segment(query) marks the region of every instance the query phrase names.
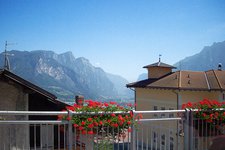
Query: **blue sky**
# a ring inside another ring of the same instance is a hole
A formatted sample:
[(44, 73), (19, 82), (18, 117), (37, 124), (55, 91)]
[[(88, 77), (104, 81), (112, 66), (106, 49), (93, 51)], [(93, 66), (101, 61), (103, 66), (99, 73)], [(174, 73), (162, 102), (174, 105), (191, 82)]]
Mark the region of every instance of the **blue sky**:
[(6, 41), (18, 44), (9, 46), (9, 50), (13, 49), (30, 51), (33, 50), (52, 50), (59, 54), (68, 51), (72, 51), (75, 57), (85, 57), (94, 65), (102, 68), (107, 72), (120, 75), (131, 81), (135, 81), (140, 73), (148, 72), (141, 67), (158, 61), (158, 55), (162, 53), (162, 61), (169, 64), (173, 64), (186, 57), (198, 53), (205, 46), (211, 45), (215, 42), (220, 42), (225, 40), (225, 0), (0, 0), (0, 47), (3, 52), (5, 40)]

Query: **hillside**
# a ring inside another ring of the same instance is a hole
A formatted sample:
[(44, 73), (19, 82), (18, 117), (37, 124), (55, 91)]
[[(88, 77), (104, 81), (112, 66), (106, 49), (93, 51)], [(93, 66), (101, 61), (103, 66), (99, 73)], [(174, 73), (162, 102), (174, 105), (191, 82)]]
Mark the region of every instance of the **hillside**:
[[(172, 66), (177, 66), (177, 70), (186, 70), (201, 71), (205, 71), (213, 69), (218, 69), (218, 64), (221, 63), (222, 65), (222, 69), (225, 69), (225, 41), (221, 42), (214, 43), (210, 46), (206, 46), (198, 53), (194, 55), (187, 57), (184, 59), (179, 61)], [(142, 73), (144, 74), (139, 75), (138, 80), (142, 80), (147, 78), (147, 73)]]
[[(118, 75), (116, 79), (110, 77), (115, 75), (112, 75), (107, 73), (102, 69), (98, 67), (94, 67), (89, 61), (88, 59), (82, 57), (76, 58), (73, 56), (72, 52), (68, 52), (60, 54), (57, 54), (52, 51), (48, 51), (40, 50), (28, 52), (29, 51), (20, 51), (15, 50), (7, 52), (14, 55), (9, 57), (10, 61), (11, 71), (16, 74), (56, 95), (60, 99), (67, 101), (73, 101), (75, 95), (84, 95), (86, 99), (94, 99), (103, 100), (120, 98), (121, 99), (125, 97), (132, 97), (132, 94), (125, 91), (129, 90), (125, 86), (128, 81)], [(0, 60), (1, 68), (3, 68), (3, 55), (1, 55)]]
[[(202, 49), (199, 53), (192, 56), (186, 58), (176, 63), (175, 66), (180, 70), (187, 70), (204, 71), (213, 69), (217, 69), (219, 63), (222, 63), (223, 67), (225, 64), (225, 41), (221, 42), (214, 43), (210, 46), (207, 46)], [(225, 67), (222, 68), (225, 69)]]

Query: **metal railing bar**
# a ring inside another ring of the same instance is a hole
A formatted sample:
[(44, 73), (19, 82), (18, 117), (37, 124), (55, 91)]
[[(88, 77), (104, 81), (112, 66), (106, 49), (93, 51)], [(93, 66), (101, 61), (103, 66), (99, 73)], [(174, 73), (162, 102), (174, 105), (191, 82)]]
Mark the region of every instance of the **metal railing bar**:
[(64, 148), (63, 149), (65, 150), (66, 146), (66, 139), (65, 141), (66, 137), (66, 130), (65, 125), (64, 123), (63, 130), (64, 130), (63, 135)]
[[(119, 142), (120, 138), (119, 135), (118, 133), (117, 137), (117, 147), (119, 150), (119, 144), (120, 140)], [(119, 126), (117, 129), (117, 134), (118, 132), (119, 133)], [(113, 129), (114, 131), (114, 126)], [(109, 127), (108, 126), (108, 128), (109, 128)]]
[(169, 135), (169, 133), (168, 135), (166, 131), (165, 134), (166, 132), (165, 137), (165, 141), (164, 139), (165, 143), (165, 148), (168, 149), (168, 141), (169, 137), (168, 139)]
[(149, 114), (160, 113), (158, 114), (165, 113), (183, 113), (186, 111), (184, 110), (161, 110), (147, 111), (139, 111), (133, 110), (133, 113), (136, 114), (147, 114), (145, 113)]
[[(152, 150), (153, 148), (153, 138), (151, 138), (151, 143), (150, 141), (151, 145), (150, 143), (151, 149)], [(153, 128), (152, 130), (153, 127), (151, 125), (151, 137), (153, 137)]]
[(58, 123), (57, 127), (57, 131), (58, 139), (58, 144), (57, 142), (58, 146), (58, 150), (60, 149), (60, 125)]
[[(128, 135), (128, 145), (127, 143), (128, 150), (130, 149), (130, 142), (131, 144), (130, 139), (130, 131), (129, 133), (127, 129)], [(127, 128), (132, 128), (130, 126)]]
[[(95, 144), (94, 141), (94, 135), (92, 135), (92, 141), (91, 141), (93, 148)], [(94, 127), (90, 130), (93, 132), (94, 132)]]
[(143, 122), (156, 121), (171, 121), (178, 120), (182, 120), (182, 118), (156, 118), (152, 119), (140, 119), (136, 121)]
[(161, 122), (159, 125), (159, 149), (161, 150), (162, 144), (161, 145), (162, 141), (162, 135), (161, 126)]
[(82, 115), (80, 114), (84, 115), (89, 114), (87, 115), (92, 115), (105, 114), (113, 114), (111, 113), (118, 114), (128, 114), (131, 112), (129, 111), (125, 112), (121, 111), (109, 112), (100, 112), (102, 111), (96, 112), (79, 112), (71, 111), (71, 114), (78, 115)]
[(25, 119), (25, 121), (21, 120), (2, 120), (1, 119), (0, 124), (67, 124), (67, 121), (49, 121), (51, 120), (42, 121), (30, 120), (26, 121)]
[(157, 150), (158, 144), (157, 145), (158, 141), (158, 133), (156, 133), (156, 141), (155, 139), (156, 150)]
[(34, 123), (34, 146), (35, 150), (36, 150), (36, 144), (37, 146), (36, 139), (36, 125)]
[(54, 130), (55, 132), (55, 125), (51, 124), (52, 128), (51, 126), (52, 131), (51, 129), (51, 135), (52, 139), (53, 149), (55, 149), (55, 139), (54, 141), (55, 137), (54, 139), (55, 134)]
[(149, 128), (147, 128), (146, 135), (147, 139), (146, 137), (146, 149), (148, 149), (149, 143), (148, 144), (149, 140), (148, 138), (150, 137), (148, 137), (149, 133)]
[(186, 112), (185, 113), (185, 118), (182, 123), (183, 123), (184, 133), (185, 137), (184, 135), (184, 150), (189, 150), (190, 139), (189, 138), (190, 133), (189, 130), (189, 124), (190, 120), (189, 113), (191, 112), (188, 111)]
[(170, 150), (170, 131), (169, 129), (166, 137), (166, 142), (167, 140), (166, 144), (167, 143), (166, 149)]
[[(123, 145), (123, 150), (124, 150), (124, 145), (125, 141), (124, 140), (125, 138), (124, 137), (122, 138), (123, 142), (122, 141)], [(125, 134), (125, 137), (127, 136), (126, 133), (122, 133)], [(124, 126), (122, 127), (123, 129), (124, 131)]]
[[(140, 114), (138, 113), (143, 114), (147, 114), (145, 113), (149, 114), (160, 113), (158, 114), (165, 113), (184, 113), (186, 111), (190, 111), (195, 112), (200, 111), (197, 109), (188, 109), (184, 110), (157, 110), (143, 111), (139, 111), (133, 110), (134, 115), (135, 114)], [(211, 110), (212, 111), (224, 111), (225, 109), (225, 108), (218, 108)], [(206, 112), (209, 110), (200, 110), (202, 111)]]
[[(130, 141), (131, 146), (131, 150), (135, 150), (135, 129), (134, 124), (131, 124), (131, 143)], [(133, 116), (132, 121), (134, 121), (134, 117)], [(134, 116), (135, 116), (135, 115), (134, 114)]]
[(74, 127), (74, 131), (73, 134), (74, 132), (73, 137), (73, 142), (72, 140), (73, 144), (73, 147), (76, 148), (76, 129)]
[[(68, 125), (68, 150), (72, 150), (72, 124), (71, 120), (69, 120)], [(69, 117), (72, 118), (72, 114), (70, 110), (69, 113)]]
[[(42, 134), (41, 134), (40, 135), (40, 146), (41, 150), (42, 150), (43, 145), (42, 140)], [(41, 132), (42, 130), (42, 125), (40, 125), (40, 134)]]
[(12, 125), (10, 125), (9, 132), (9, 144), (10, 146), (9, 145), (10, 150), (12, 146), (11, 143), (12, 145), (11, 138), (11, 131)]
[(143, 135), (144, 137), (143, 132), (143, 127), (141, 130), (141, 136), (142, 134), (141, 138), (141, 142), (142, 140), (141, 145), (141, 149), (143, 149), (144, 145), (144, 140)]
[(69, 113), (66, 111), (0, 111), (0, 115), (66, 115)]
[(49, 126), (50, 125), (46, 124), (46, 135), (47, 133), (46, 137), (47, 145), (46, 143), (46, 148), (49, 148), (49, 144), (48, 146), (49, 142), (49, 130), (48, 132), (49, 128)]
[[(17, 150), (18, 145), (17, 147), (17, 145), (18, 141), (17, 143), (17, 138), (15, 138), (15, 144), (16, 150)], [(14, 132), (15, 135), (13, 136), (17, 137), (17, 132)], [(17, 124), (15, 127), (16, 131), (18, 127), (18, 126)]]
[[(96, 139), (96, 143), (98, 143), (99, 133), (99, 129), (97, 127), (97, 133), (96, 133), (97, 135)], [(97, 150), (98, 150), (98, 145), (96, 146), (95, 144), (95, 150), (97, 147)]]

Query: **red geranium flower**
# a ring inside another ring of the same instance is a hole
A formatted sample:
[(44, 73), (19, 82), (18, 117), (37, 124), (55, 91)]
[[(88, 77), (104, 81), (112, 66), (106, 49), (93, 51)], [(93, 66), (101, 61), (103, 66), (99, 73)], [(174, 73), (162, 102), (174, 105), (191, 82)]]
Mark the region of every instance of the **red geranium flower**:
[[(124, 130), (127, 130), (132, 123), (136, 123), (136, 121), (133, 121), (132, 104), (129, 104), (121, 106), (115, 102), (108, 102), (110, 103), (104, 102), (104, 103), (91, 100), (85, 100), (83, 105), (73, 104), (75, 105), (66, 107), (66, 109), (71, 111), (78, 112), (80, 113), (78, 113), (73, 115), (72, 118), (67, 116), (59, 115), (58, 118), (60, 120), (66, 120), (71, 121), (74, 127), (75, 128), (81, 132), (78, 133), (86, 134), (90, 134), (97, 133), (99, 132), (94, 132), (100, 129), (103, 130), (107, 129), (111, 134), (118, 135), (124, 132)], [(121, 114), (113, 113), (117, 111), (123, 112)], [(113, 130), (109, 128), (115, 128), (120, 127), (118, 126), (123, 127)], [(95, 113), (97, 114), (92, 114)]]
[(217, 124), (225, 123), (225, 112), (220, 110), (220, 108), (225, 108), (225, 104), (224, 102), (220, 102), (216, 100), (214, 100), (204, 99), (200, 101), (195, 103), (188, 102), (188, 103), (182, 105), (182, 108), (185, 109), (190, 109), (190, 110), (194, 109), (198, 109), (198, 111), (195, 111), (195, 117), (200, 119), (203, 120), (204, 120), (212, 126), (219, 125)]

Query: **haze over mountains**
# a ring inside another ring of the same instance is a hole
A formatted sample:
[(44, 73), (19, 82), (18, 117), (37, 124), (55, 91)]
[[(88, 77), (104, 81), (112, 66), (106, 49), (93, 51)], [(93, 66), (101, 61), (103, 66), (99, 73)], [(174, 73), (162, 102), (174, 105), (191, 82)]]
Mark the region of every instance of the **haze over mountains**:
[[(107, 73), (102, 69), (98, 67), (94, 67), (89, 61), (89, 60), (83, 57), (75, 58), (71, 52), (67, 52), (62, 54), (57, 54), (52, 51), (48, 51), (40, 50), (28, 52), (29, 51), (21, 51), (14, 50), (7, 52), (14, 55), (9, 58), (12, 72), (37, 85), (45, 89), (54, 94), (60, 99), (67, 101), (73, 101), (75, 95), (84, 95), (86, 99), (107, 100), (114, 99), (112, 100), (125, 99), (132, 99), (133, 95), (132, 91), (125, 87), (128, 82), (127, 80), (117, 75), (114, 75)], [(0, 63), (2, 67), (4, 58), (1, 54), (0, 59)]]
[[(186, 70), (201, 71), (205, 71), (214, 69), (214, 70), (218, 69), (218, 64), (221, 63), (222, 65), (222, 69), (225, 69), (225, 41), (221, 42), (216, 42), (214, 43), (210, 46), (205, 46), (200, 52), (196, 54), (185, 58), (181, 60), (174, 64), (177, 68), (177, 70)], [(147, 74), (146, 73), (142, 73), (144, 74), (139, 75), (138, 80), (142, 80), (147, 78)], [(154, 63), (153, 61), (152, 63)]]
[(184, 59), (180, 61), (173, 65), (177, 67), (177, 69), (186, 70), (204, 71), (214, 69), (214, 70), (218, 68), (218, 64), (221, 63), (222, 63), (223, 69), (225, 69), (225, 41), (221, 42), (216, 42), (214, 43), (210, 46), (205, 46), (199, 53), (189, 57), (187, 57)]
[[(75, 58), (71, 52), (66, 52), (61, 54), (57, 54), (52, 51), (39, 50), (30, 52), (26, 51), (21, 51), (14, 50), (7, 52), (14, 55), (9, 57), (12, 72), (41, 87), (56, 95), (59, 99), (69, 101), (73, 101), (75, 95), (84, 95), (86, 99), (107, 100), (121, 100), (119, 99), (129, 100), (133, 99), (134, 94), (131, 90), (126, 88), (128, 81), (120, 76), (107, 73), (101, 68), (93, 66), (89, 61), (89, 60), (83, 57)], [(204, 47), (199, 53), (192, 56), (186, 58), (173, 65), (179, 69), (184, 70), (207, 71), (205, 70), (217, 69), (218, 64), (222, 62), (222, 66), (225, 66), (225, 41), (221, 42), (214, 43), (210, 46)], [(139, 76), (138, 80), (146, 79), (148, 74), (144, 73)], [(3, 68), (3, 64), (4, 58), (2, 53), (0, 59), (1, 68)]]

